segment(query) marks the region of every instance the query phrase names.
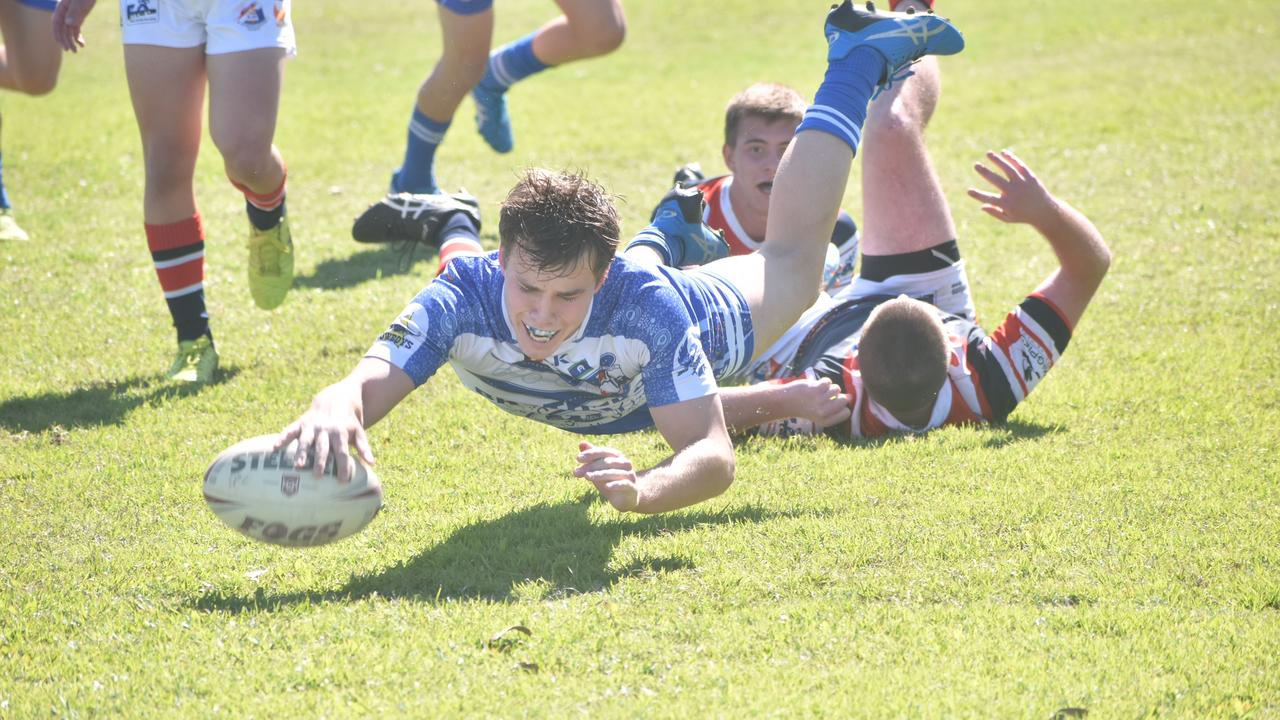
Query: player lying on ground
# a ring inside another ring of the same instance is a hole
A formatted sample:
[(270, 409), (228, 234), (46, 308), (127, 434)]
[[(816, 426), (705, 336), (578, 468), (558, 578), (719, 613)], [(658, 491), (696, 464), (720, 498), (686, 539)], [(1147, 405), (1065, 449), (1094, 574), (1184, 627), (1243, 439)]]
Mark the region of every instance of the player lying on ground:
[[(56, 7), (56, 0), (0, 0), (0, 34), (4, 38), (0, 45), (0, 88), (35, 96), (43, 95), (52, 91), (56, 85), (61, 62), (61, 53), (49, 29), (50, 15)], [(3, 158), (0, 154), (0, 241), (26, 241), (30, 237), (18, 224), (14, 217), (3, 179)]]
[[(464, 97), (470, 92), (475, 103), (477, 129), (488, 144), (499, 153), (509, 152), (515, 143), (505, 95), (513, 85), (547, 69), (575, 61), (609, 54), (622, 44), (626, 30), (623, 9), (620, 0), (555, 0), (563, 14), (533, 32), (490, 53), (494, 22), (493, 0), (437, 0), (443, 47), (440, 59), (420, 87), (409, 125), (407, 143), (402, 166), (392, 175), (390, 192), (381, 201), (369, 207), (354, 223), (351, 234), (359, 242), (425, 241), (436, 230), (435, 218), (452, 210), (466, 210), (468, 205), (478, 215), (473, 198), (442, 195), (434, 172), (435, 153)], [(482, 251), (478, 243), (464, 249), (477, 253)], [(462, 248), (462, 238), (454, 238), (454, 250)]]
[(835, 437), (878, 436), (893, 431), (920, 432), (946, 424), (1000, 422), (1033, 390), (1058, 359), (1108, 269), (1111, 254), (1094, 225), (1071, 206), (1050, 194), (1026, 165), (1011, 152), (988, 153), (988, 162), (974, 168), (996, 191), (969, 190), (987, 213), (1004, 222), (1030, 224), (1048, 241), (1060, 266), (988, 336), (977, 324), (951, 215), (924, 143), (924, 130), (936, 106), (940, 87), (937, 59), (927, 58), (913, 67), (915, 73), (870, 104), (864, 137), (862, 266), (853, 284), (831, 298), (822, 297), (787, 334), (759, 357), (748, 373), (753, 380), (775, 380), (721, 391), (728, 424), (772, 434), (812, 433), (824, 428)]
[[(319, 458), (334, 452), (341, 475), (350, 475), (352, 452), (371, 464), (374, 457), (365, 431), (449, 361), (464, 384), (509, 412), (580, 433), (617, 433), (656, 425), (675, 453), (656, 467), (637, 472), (622, 451), (580, 443), (575, 474), (590, 481), (617, 510), (654, 513), (686, 506), (722, 493), (734, 478), (734, 458), (715, 379), (743, 371), (757, 348), (771, 346), (817, 298), (825, 253), (856, 150), (869, 96), (903, 66), (927, 53), (950, 54), (963, 48), (962, 36), (947, 22), (930, 14), (902, 15), (859, 11), (847, 2), (829, 14), (825, 32), (830, 42), (827, 74), (776, 176), (767, 240), (760, 252), (723, 259), (691, 273), (615, 257), (619, 220), (608, 193), (580, 177), (531, 170), (509, 195), (501, 211), (498, 253), (455, 259), (438, 279), (424, 289), (346, 378), (318, 393), (307, 412), (283, 431), (277, 444), (299, 439), (299, 467), (312, 449)], [(655, 233), (676, 245), (703, 240), (701, 222), (685, 225), (678, 213), (659, 215)]]
[[(120, 10), (126, 74), (142, 142), (145, 166), (144, 219), (147, 243), (177, 335), (178, 350), (166, 376), (182, 382), (212, 382), (218, 363), (204, 296), (204, 228), (194, 195), (194, 169), (200, 145), (206, 83), (209, 91), (209, 133), (222, 156), (228, 180), (245, 197), (248, 220), (248, 281), (252, 297), (259, 308), (273, 309), (283, 302), (293, 281), (294, 249), (285, 208), (286, 170), (284, 160), (273, 143), (286, 59), (297, 53), (289, 0), (248, 4), (232, 0), (191, 0), (185, 3), (120, 1)], [(62, 0), (54, 14), (53, 27), (58, 44), (72, 53), (85, 44), (80, 30), (96, 0)]]

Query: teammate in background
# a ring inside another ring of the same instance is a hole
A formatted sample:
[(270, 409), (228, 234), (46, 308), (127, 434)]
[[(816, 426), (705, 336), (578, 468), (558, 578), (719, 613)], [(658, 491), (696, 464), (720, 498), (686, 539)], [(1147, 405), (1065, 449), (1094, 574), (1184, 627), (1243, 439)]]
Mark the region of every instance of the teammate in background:
[[(829, 42), (827, 73), (779, 168), (772, 193), (771, 220), (760, 252), (723, 259), (690, 272), (614, 256), (619, 236), (618, 214), (608, 193), (581, 177), (530, 170), (503, 203), (499, 225), (500, 250), (486, 256), (458, 257), (414, 299), (347, 377), (317, 394), (308, 410), (279, 435), (277, 446), (298, 438), (297, 466), (334, 452), (340, 477), (350, 476), (353, 453), (370, 465), (375, 460), (365, 431), (449, 361), (464, 384), (508, 412), (579, 433), (616, 433), (656, 426), (674, 453), (658, 466), (638, 472), (621, 450), (579, 443), (574, 474), (590, 481), (617, 510), (653, 513), (684, 507), (722, 493), (734, 478), (734, 457), (715, 378), (743, 372), (758, 348), (771, 346), (819, 296), (822, 267), (872, 91), (891, 82), (896, 71), (924, 55), (960, 52), (964, 39), (948, 22), (931, 14), (894, 14), (855, 10), (848, 0), (828, 15), (824, 33)], [(702, 242), (702, 222), (686, 223), (680, 212), (659, 212), (648, 232), (663, 237), (668, 255), (684, 255), (685, 244)]]
[[(518, 82), (544, 70), (571, 62), (608, 54), (620, 46), (625, 36), (625, 20), (620, 0), (555, 0), (562, 14), (534, 32), (490, 52), (494, 21), (493, 0), (438, 0), (443, 52), (431, 74), (421, 84), (409, 123), (406, 149), (401, 167), (392, 174), (390, 191), (386, 197), (366, 210), (353, 224), (352, 235), (359, 242), (419, 241), (434, 244), (440, 218), (460, 209), (458, 200), (441, 194), (434, 170), (434, 156), (463, 98), (470, 92), (475, 103), (477, 128), (484, 139), (498, 153), (509, 153), (515, 143), (505, 93)], [(455, 248), (481, 253), (479, 243), (463, 249), (455, 239)]]
[[(56, 0), (0, 0), (0, 33), (4, 37), (0, 48), (0, 88), (37, 96), (51, 92), (56, 85), (61, 62), (61, 53), (48, 31), (49, 14), (55, 10)], [(0, 241), (26, 241), (30, 237), (16, 222), (3, 180), (3, 154), (0, 152)]]
[[(286, 165), (273, 143), (286, 58), (297, 54), (289, 0), (187, 0), (180, 2), (121, 0), (120, 8), (127, 81), (142, 141), (145, 166), (144, 217), (147, 244), (177, 333), (178, 351), (166, 377), (185, 382), (212, 382), (219, 361), (209, 324), (204, 294), (204, 230), (194, 197), (194, 170), (200, 143), (206, 81), (209, 89), (209, 133), (222, 156), (228, 180), (245, 196), (248, 219), (248, 278), (252, 298), (261, 309), (273, 309), (283, 302), (293, 281), (294, 249), (285, 208)], [(80, 29), (95, 0), (62, 0), (54, 14), (54, 37), (64, 49), (74, 52), (85, 44)]]
[[(772, 83), (756, 83), (733, 96), (726, 110), (722, 156), (730, 174), (706, 179), (697, 164), (686, 165), (676, 173), (676, 184), (699, 189), (705, 202), (701, 218), (708, 226), (723, 233), (730, 255), (740, 255), (758, 250), (764, 241), (770, 194), (779, 163), (803, 117), (807, 103), (790, 87)], [(848, 213), (841, 209), (832, 235), (823, 288), (830, 293), (847, 284), (853, 272), (858, 246), (857, 225)]]
[(1073, 207), (1051, 195), (1022, 160), (1009, 151), (987, 153), (987, 164), (975, 164), (976, 171), (995, 191), (968, 190), (985, 212), (1006, 223), (1028, 224), (1045, 237), (1060, 265), (988, 335), (976, 323), (974, 308), (949, 209), (922, 136), (938, 100), (940, 81), (937, 59), (927, 58), (914, 66), (914, 75), (879, 97), (868, 109), (862, 158), (864, 208), (861, 270), (852, 284), (833, 298), (821, 298), (792, 330), (759, 357), (748, 374), (754, 379), (772, 381), (722, 391), (727, 423), (741, 430), (760, 426), (761, 433), (787, 435), (824, 431), (838, 438), (880, 436), (892, 431), (921, 432), (947, 424), (1003, 422), (1055, 364), (1108, 269), (1111, 253), (1094, 225)]

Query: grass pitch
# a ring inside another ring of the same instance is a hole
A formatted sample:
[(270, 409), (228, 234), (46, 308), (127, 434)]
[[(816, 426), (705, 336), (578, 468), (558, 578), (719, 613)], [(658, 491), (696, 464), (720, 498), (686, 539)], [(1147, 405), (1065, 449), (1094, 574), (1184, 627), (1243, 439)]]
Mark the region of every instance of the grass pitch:
[[(943, 62), (944, 94), (928, 140), (952, 202), (981, 317), (995, 321), (1054, 266), (1047, 247), (1029, 230), (991, 222), (962, 194), (984, 149), (1014, 146), (1055, 192), (1088, 213), (1116, 251), (1114, 267), (1060, 365), (1006, 425), (843, 446), (822, 439), (742, 443), (737, 484), (720, 499), (661, 517), (618, 516), (570, 475), (575, 437), (499, 413), (442, 373), (372, 433), (389, 507), (366, 532), (334, 546), (299, 552), (253, 543), (220, 525), (198, 493), (202, 469), (226, 445), (286, 425), (320, 387), (342, 375), (435, 269), (435, 259), (354, 245), (349, 222), (382, 192), (401, 155), (413, 94), (440, 48), (431, 5), (318, 1), (295, 5), (302, 54), (290, 64), (277, 141), (289, 162), (291, 223), (300, 246), (299, 277), (287, 304), (270, 315), (253, 308), (244, 279), (243, 208), (207, 142), (196, 181), (208, 233), (208, 297), (224, 380), (197, 393), (162, 383), (174, 342), (141, 231), (141, 153), (123, 78), (114, 7), (99, 7), (87, 31), (91, 46), (66, 62), (59, 90), (44, 99), (2, 95), (6, 183), (32, 242), (0, 250), (0, 717), (534, 716), (661, 717), (1049, 717), (1061, 708), (1086, 708), (1093, 717), (1280, 717), (1280, 495), (1276, 463), (1280, 357), (1280, 226), (1273, 207), (1280, 162), (1280, 16), (1268, 0), (1210, 4), (1171, 0), (1155, 6), (977, 0), (941, 7), (966, 34), (968, 50)], [(512, 91), (517, 151), (497, 157), (473, 133), (466, 103), (440, 152), (440, 179), (479, 195), (488, 218), (523, 165), (584, 169), (623, 196), (625, 229), (638, 229), (677, 165), (695, 159), (718, 171), (723, 104), (753, 80), (786, 81), (810, 97), (823, 71), (822, 6), (750, 0), (727, 5), (630, 0), (627, 44), (615, 54), (541, 75)], [(508, 41), (549, 17), (552, 3), (502, 0), (496, 40)], [(645, 464), (664, 456), (661, 437), (649, 433), (611, 439)], [(858, 171), (845, 206), (859, 215)]]

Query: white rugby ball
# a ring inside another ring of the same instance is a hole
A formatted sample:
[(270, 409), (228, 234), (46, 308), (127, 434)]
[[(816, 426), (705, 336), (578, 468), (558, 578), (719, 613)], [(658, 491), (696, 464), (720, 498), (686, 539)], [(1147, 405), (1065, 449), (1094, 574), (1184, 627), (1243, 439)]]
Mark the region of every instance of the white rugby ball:
[(318, 479), (314, 474), (314, 452), (305, 468), (294, 468), (297, 440), (276, 451), (271, 450), (277, 435), (263, 435), (237, 443), (218, 455), (205, 473), (203, 491), (206, 504), (228, 526), (255, 540), (291, 547), (305, 547), (323, 545), (350, 536), (367, 526), (382, 508), (382, 490), (377, 475), (357, 460), (351, 479), (345, 483), (338, 480), (332, 454), (328, 458), (324, 472)]

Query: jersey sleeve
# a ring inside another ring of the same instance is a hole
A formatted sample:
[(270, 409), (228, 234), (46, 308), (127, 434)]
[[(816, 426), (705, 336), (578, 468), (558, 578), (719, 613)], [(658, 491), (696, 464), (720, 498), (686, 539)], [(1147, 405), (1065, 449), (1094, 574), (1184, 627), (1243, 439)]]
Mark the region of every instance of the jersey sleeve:
[(718, 393), (711, 363), (702, 346), (700, 330), (674, 288), (656, 284), (650, 286), (636, 298), (643, 312), (635, 314), (637, 321), (636, 331), (648, 348), (649, 356), (641, 371), (647, 403), (651, 407), (659, 407)]
[(984, 411), (992, 422), (1004, 422), (1012, 411), (1036, 387), (1065, 351), (1071, 335), (1070, 327), (1060, 312), (1045, 298), (1037, 294), (1027, 297), (988, 337), (975, 327), (968, 340), (966, 354), (970, 372), (976, 377)]
[(399, 315), (375, 341), (365, 356), (384, 360), (404, 371), (418, 387), (426, 382), (447, 360), (457, 335), (465, 299), (458, 284), (446, 274), (430, 283)]

